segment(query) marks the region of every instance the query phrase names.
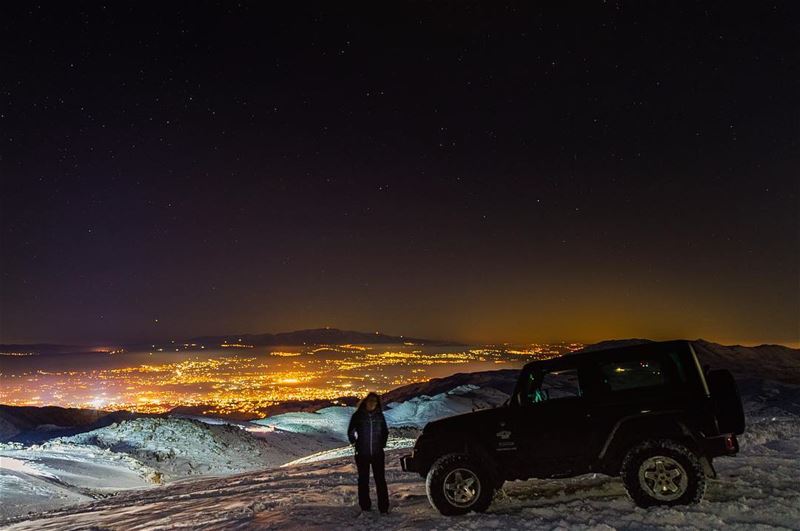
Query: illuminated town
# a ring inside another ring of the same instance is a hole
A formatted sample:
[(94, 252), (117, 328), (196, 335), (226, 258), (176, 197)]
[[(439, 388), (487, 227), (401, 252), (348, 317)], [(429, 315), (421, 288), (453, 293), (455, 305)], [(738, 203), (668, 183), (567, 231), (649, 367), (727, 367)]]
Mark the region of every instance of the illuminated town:
[(180, 407), (199, 408), (204, 415), (259, 417), (270, 406), (291, 400), (328, 400), (361, 395), (367, 391), (385, 392), (401, 385), (462, 372), (521, 367), (527, 361), (554, 357), (583, 347), (575, 343), (553, 344), (499, 345), (465, 348), (422, 347), (417, 345), (320, 345), (305, 347), (260, 348), (249, 345), (223, 344), (218, 348), (206, 348), (195, 345), (180, 345), (176, 348), (155, 349), (151, 352), (131, 352), (114, 350), (98, 353), (82, 354), (85, 368), (58, 369), (39, 367), (29, 362), (14, 364), (4, 360), (0, 374), (0, 403), (21, 406), (54, 406), (161, 413)]

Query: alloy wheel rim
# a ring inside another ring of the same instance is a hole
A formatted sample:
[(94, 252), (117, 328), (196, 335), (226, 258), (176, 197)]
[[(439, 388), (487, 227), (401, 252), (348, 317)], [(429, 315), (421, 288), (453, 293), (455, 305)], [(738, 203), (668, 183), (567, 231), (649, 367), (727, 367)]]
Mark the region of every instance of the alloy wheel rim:
[(481, 487), (480, 482), (476, 474), (471, 470), (464, 468), (456, 468), (447, 475), (443, 483), (443, 491), (446, 499), (453, 505), (459, 507), (465, 507), (471, 505), (480, 495)]
[(659, 501), (673, 501), (679, 498), (686, 492), (688, 485), (688, 476), (683, 466), (676, 460), (666, 456), (653, 456), (644, 461), (639, 469), (639, 481), (641, 486), (647, 494)]

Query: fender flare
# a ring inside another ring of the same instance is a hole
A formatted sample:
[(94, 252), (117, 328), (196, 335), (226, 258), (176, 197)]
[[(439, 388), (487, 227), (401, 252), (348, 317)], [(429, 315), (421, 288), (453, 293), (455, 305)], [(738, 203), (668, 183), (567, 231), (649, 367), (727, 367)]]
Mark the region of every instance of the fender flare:
[(473, 456), (482, 463), (484, 469), (491, 477), (495, 484), (501, 483), (504, 479), (500, 465), (490, 451), (486, 448), (484, 444), (474, 439), (470, 439), (464, 442), (464, 450), (467, 455)]
[[(695, 437), (683, 421), (679, 418), (682, 412), (678, 409), (652, 412), (646, 411), (624, 417), (618, 420), (611, 429), (597, 457), (597, 462), (604, 464), (604, 468), (616, 469), (621, 462), (622, 455), (633, 442), (655, 438), (673, 438), (696, 449), (697, 445)], [(646, 425), (651, 424), (641, 435), (634, 435), (634, 427)], [(659, 422), (663, 424), (653, 430), (652, 423)]]

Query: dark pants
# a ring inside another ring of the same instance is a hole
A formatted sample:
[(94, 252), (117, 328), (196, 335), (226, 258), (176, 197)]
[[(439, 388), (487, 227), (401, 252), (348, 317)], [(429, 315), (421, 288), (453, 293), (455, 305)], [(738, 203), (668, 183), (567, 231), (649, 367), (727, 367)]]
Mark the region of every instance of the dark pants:
[(389, 507), (388, 492), (385, 476), (385, 461), (384, 454), (382, 451), (377, 454), (372, 456), (366, 455), (356, 455), (356, 463), (358, 471), (358, 492), (359, 504), (362, 510), (366, 511), (371, 509), (371, 503), (369, 489), (369, 470), (371, 465), (376, 487), (379, 512), (387, 512)]

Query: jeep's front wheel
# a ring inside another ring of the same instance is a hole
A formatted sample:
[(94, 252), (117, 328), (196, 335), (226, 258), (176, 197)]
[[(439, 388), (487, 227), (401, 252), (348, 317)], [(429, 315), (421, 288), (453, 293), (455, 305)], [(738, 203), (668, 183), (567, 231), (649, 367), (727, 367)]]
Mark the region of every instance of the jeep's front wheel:
[(698, 503), (705, 493), (705, 475), (701, 464), (696, 454), (684, 446), (669, 440), (655, 440), (645, 442), (630, 450), (623, 461), (621, 473), (628, 494), (639, 507), (648, 507), (658, 505), (680, 505)]
[(494, 493), (493, 483), (488, 473), (476, 460), (465, 454), (448, 454), (438, 459), (432, 466), (427, 476), (426, 483), (426, 489), (429, 501), (443, 515), (457, 515), (464, 514), (470, 511), (482, 512), (486, 510), (490, 504)]

